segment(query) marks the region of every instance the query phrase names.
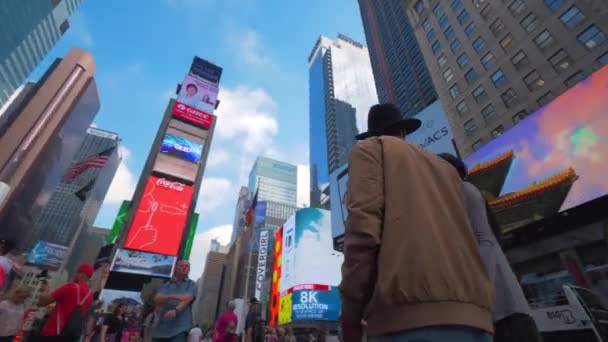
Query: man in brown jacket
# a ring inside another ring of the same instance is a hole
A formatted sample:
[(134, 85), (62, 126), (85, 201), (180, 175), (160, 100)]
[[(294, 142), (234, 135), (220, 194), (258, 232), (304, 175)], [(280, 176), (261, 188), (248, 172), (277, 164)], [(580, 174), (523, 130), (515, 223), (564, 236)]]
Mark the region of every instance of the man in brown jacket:
[(364, 322), (370, 341), (436, 341), (463, 342), (492, 341), (494, 293), (479, 255), (477, 244), (472, 232), (465, 207), (462, 181), (451, 165), (416, 145), (407, 144), (403, 138), (420, 127), (420, 121), (416, 119), (402, 120), (399, 109), (393, 104), (374, 105), (370, 110), (368, 120), (369, 131), (356, 136), (358, 140), (364, 140), (354, 146), (350, 155), (347, 197), (348, 216), (345, 229), (341, 292), (342, 302), (342, 321), (345, 341), (360, 341)]

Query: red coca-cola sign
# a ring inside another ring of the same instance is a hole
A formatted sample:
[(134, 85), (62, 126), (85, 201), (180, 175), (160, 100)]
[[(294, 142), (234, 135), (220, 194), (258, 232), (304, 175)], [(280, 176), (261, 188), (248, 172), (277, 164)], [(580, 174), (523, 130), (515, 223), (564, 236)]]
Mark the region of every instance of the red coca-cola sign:
[(168, 180), (164, 178), (158, 178), (155, 185), (164, 187), (166, 188), (180, 192), (182, 192), (185, 188), (187, 186), (179, 182), (173, 182)]
[(173, 110), (173, 116), (183, 119), (197, 125), (201, 126), (205, 128), (210, 128), (215, 117), (214, 115), (205, 112), (180, 102), (176, 101)]

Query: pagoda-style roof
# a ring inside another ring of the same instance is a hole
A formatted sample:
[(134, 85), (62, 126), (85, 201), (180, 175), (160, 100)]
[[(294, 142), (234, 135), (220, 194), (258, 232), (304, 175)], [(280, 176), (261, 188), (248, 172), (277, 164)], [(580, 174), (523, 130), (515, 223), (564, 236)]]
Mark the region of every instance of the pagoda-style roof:
[(488, 193), (493, 197), (498, 197), (500, 193), (510, 169), (514, 156), (514, 152), (510, 150), (487, 162), (476, 165), (467, 172), (466, 180), (473, 184), (484, 193)]

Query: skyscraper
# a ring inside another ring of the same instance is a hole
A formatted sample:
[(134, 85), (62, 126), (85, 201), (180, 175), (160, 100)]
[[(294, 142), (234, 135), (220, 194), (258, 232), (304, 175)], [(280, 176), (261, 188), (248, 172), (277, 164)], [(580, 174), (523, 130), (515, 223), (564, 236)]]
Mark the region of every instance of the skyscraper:
[(603, 65), (608, 63), (608, 1), (543, 0), (474, 1), (448, 0), (433, 1), (409, 0), (404, 4), (439, 96), (448, 115), (460, 153), (465, 157), (546, 104)]
[(402, 0), (358, 0), (367, 43), (379, 101), (380, 103), (390, 102), (398, 104), (405, 117), (411, 117), (425, 108), (438, 98), (414, 33), (402, 5)]
[(81, 0), (49, 0), (37, 1), (5, 0), (0, 2), (0, 21), (2, 25), (0, 32), (0, 108), (7, 101), (12, 94), (26, 79), (39, 63), (54, 46), (59, 39), (69, 28), (69, 18), (80, 4)]
[(321, 194), (328, 188), (329, 180), (329, 174), (347, 162), (347, 157), (351, 147), (355, 141), (355, 135), (360, 131), (367, 130), (366, 117), (370, 106), (377, 103), (377, 96), (367, 49), (361, 44), (339, 33), (337, 38), (333, 40), (323, 36), (319, 37), (308, 58), (309, 74), (310, 163), (311, 171), (311, 206), (321, 206)]
[(219, 247), (217, 251), (210, 251), (207, 256), (205, 264), (204, 272), (199, 281), (198, 293), (194, 306), (196, 323), (202, 326), (211, 325), (216, 321), (218, 313), (222, 288), (222, 282), (224, 271), (224, 265), (227, 254)]
[(230, 246), (235, 242), (239, 235), (245, 228), (246, 223), (245, 216), (246, 212), (249, 207), (250, 202), (249, 198), (249, 191), (247, 187), (242, 186), (239, 192), (233, 222), (233, 231), (231, 237)]

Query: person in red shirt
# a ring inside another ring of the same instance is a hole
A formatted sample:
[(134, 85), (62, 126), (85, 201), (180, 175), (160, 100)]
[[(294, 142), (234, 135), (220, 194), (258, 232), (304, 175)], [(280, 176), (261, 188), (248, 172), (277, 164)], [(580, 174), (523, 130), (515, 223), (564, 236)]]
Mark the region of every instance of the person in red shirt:
[(45, 292), (40, 295), (37, 305), (43, 307), (55, 303), (55, 305), (46, 323), (42, 329), (40, 334), (42, 338), (41, 341), (54, 341), (53, 337), (59, 337), (58, 341), (62, 340), (61, 334), (66, 323), (72, 314), (77, 305), (81, 304), (81, 312), (83, 316), (86, 311), (93, 301), (93, 296), (87, 283), (93, 274), (95, 268), (90, 264), (82, 264), (78, 269), (73, 282), (65, 284), (51, 293)]
[(228, 305), (228, 310), (221, 315), (216, 324), (215, 329), (215, 335), (214, 342), (236, 342), (237, 338), (235, 332), (238, 321), (238, 318), (234, 311), (236, 306), (234, 301), (230, 301)]

